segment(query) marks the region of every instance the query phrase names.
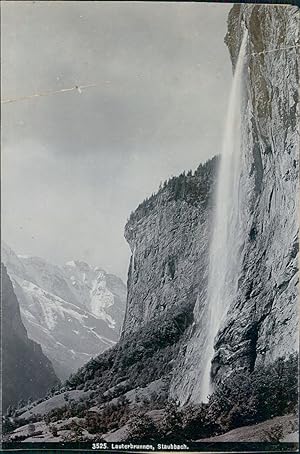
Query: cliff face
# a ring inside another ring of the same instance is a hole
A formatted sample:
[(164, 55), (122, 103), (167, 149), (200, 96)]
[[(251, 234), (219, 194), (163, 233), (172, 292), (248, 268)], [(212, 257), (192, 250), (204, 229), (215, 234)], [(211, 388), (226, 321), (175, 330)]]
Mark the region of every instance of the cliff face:
[[(298, 89), (299, 83), (298, 72), (299, 44), (299, 10), (291, 6), (235, 5), (230, 12), (228, 22), (228, 32), (226, 40), (234, 67), (245, 28), (248, 28), (248, 38), (244, 86), (245, 100), (242, 131), (242, 157), (241, 186), (243, 190), (240, 209), (244, 242), (241, 255), (238, 292), (232, 299), (231, 305), (215, 341), (215, 354), (212, 365), (212, 378), (216, 383), (235, 369), (252, 370), (263, 363), (273, 362), (277, 357), (285, 356), (298, 349), (298, 315), (297, 311), (298, 259), (298, 230), (297, 201), (299, 170)], [(199, 400), (198, 382), (201, 371), (201, 312), (206, 300), (200, 297), (194, 311), (195, 327), (187, 347), (185, 357), (174, 376), (170, 394), (183, 403)]]
[(244, 139), (243, 147), (244, 163), (242, 170), (242, 180), (248, 189), (248, 208), (243, 210), (244, 218), (243, 223), (245, 242), (242, 254), (242, 265), (237, 298), (233, 301), (225, 324), (219, 335), (215, 346), (216, 352), (213, 371), (217, 380), (234, 368), (245, 367), (252, 369), (263, 363), (269, 363), (298, 349), (298, 317), (297, 304), (299, 275), (298, 270), (298, 226), (299, 152), (299, 75), (298, 71), (299, 55), (299, 36), (300, 14), (298, 8), (287, 6), (235, 6), (231, 12), (228, 25), (230, 30), (226, 40), (234, 63), (237, 55), (237, 44), (241, 37), (241, 24), (243, 20), (249, 32), (246, 89), (247, 103), (243, 135)]
[(178, 305), (185, 305), (192, 310), (199, 292), (204, 290), (207, 273), (208, 246), (210, 226), (211, 197), (217, 159), (215, 158), (198, 168), (194, 174), (182, 175), (171, 180), (155, 195), (141, 204), (131, 216), (125, 228), (125, 236), (130, 246), (132, 253), (128, 274), (128, 287), (127, 306), (123, 330), (123, 334), (128, 334), (135, 331), (155, 317), (163, 316), (164, 312)]
[(36, 399), (45, 395), (48, 389), (59, 383), (55, 374), (51, 363), (43, 353), (40, 345), (28, 338), (27, 333), (21, 319), (19, 305), (10, 280), (5, 267), (1, 263), (2, 291), (2, 306), (1, 310), (2, 324), (2, 407), (4, 412), (9, 405), (16, 405), (20, 399), (25, 400), (29, 398)]

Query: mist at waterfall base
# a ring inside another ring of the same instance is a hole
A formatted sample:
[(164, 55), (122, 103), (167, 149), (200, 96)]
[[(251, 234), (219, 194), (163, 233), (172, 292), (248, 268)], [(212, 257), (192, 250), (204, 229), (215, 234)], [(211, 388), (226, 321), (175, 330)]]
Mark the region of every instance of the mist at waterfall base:
[(206, 402), (212, 390), (211, 379), (211, 366), (214, 353), (214, 342), (231, 302), (236, 294), (238, 277), (239, 261), (239, 252), (242, 240), (239, 227), (240, 199), (240, 190), (239, 186), (241, 162), (241, 122), (243, 74), (247, 40), (247, 32), (245, 32), (242, 40), (233, 78), (226, 119), (215, 197), (215, 209), (213, 221), (213, 229), (210, 249), (207, 300), (207, 310), (205, 314), (205, 325), (207, 332), (204, 348), (203, 369), (201, 380), (200, 393), (201, 401)]

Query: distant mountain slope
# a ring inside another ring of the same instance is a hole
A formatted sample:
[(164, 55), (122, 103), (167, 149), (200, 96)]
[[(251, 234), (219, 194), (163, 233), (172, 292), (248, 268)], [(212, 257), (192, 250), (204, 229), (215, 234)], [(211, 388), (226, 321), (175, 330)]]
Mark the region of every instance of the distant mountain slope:
[(97, 267), (93, 268), (81, 261), (72, 261), (61, 267), (52, 264), (39, 257), (33, 257), (17, 256), (13, 250), (3, 243), (2, 248), (2, 259), (6, 266), (13, 282), (14, 289), (20, 303), (22, 319), (30, 337), (41, 345), (45, 354), (50, 358), (57, 374), (62, 380), (89, 360), (93, 356), (113, 345), (118, 339), (124, 315), (126, 300), (126, 287), (120, 278), (110, 274)]
[(56, 376), (51, 363), (48, 358), (44, 355), (40, 346), (35, 342), (29, 339), (25, 328), (21, 319), (19, 304), (13, 289), (12, 284), (5, 267), (1, 263), (2, 295), (2, 306), (1, 310), (2, 322), (2, 407), (4, 412), (9, 405), (16, 405), (18, 401), (30, 398), (36, 399), (44, 396), (49, 388), (57, 384), (58, 380)]

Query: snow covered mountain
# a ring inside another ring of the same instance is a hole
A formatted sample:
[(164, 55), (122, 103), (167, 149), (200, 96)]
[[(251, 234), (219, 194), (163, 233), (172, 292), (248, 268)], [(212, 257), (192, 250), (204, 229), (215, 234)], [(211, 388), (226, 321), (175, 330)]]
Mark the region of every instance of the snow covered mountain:
[(125, 312), (126, 296), (126, 287), (122, 280), (98, 267), (92, 267), (81, 261), (73, 261), (61, 266), (54, 265), (38, 257), (19, 256), (6, 244), (2, 243), (2, 260), (6, 266), (20, 305), (22, 320), (28, 332), (29, 337), (40, 344), (45, 354), (51, 360), (58, 377), (64, 379), (86, 362), (93, 356), (97, 355), (114, 344), (119, 338)]

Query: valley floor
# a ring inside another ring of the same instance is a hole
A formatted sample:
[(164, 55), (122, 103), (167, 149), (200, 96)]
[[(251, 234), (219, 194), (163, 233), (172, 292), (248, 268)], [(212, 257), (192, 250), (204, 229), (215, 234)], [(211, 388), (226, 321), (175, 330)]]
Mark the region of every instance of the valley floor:
[(257, 424), (234, 429), (226, 433), (214, 437), (202, 439), (197, 441), (205, 442), (209, 441), (216, 442), (263, 442), (270, 441), (293, 442), (298, 442), (299, 438), (298, 423), (298, 418), (296, 415), (290, 414), (291, 415), (279, 416)]
[[(296, 443), (299, 439), (298, 422), (298, 417), (293, 414), (283, 416), (279, 416), (257, 424), (237, 428), (218, 436), (196, 440), (198, 442), (210, 442), (214, 443), (223, 442), (292, 442)], [(43, 421), (36, 423), (35, 426), (36, 433), (29, 436), (29, 424), (23, 426), (15, 430), (6, 441), (16, 441), (21, 440), (25, 442), (61, 442), (66, 441), (66, 437), (71, 436), (70, 425), (82, 422), (81, 418), (74, 417), (63, 421), (58, 422), (53, 425), (57, 428), (56, 434), (52, 432), (47, 424)], [(128, 438), (128, 425), (127, 424), (114, 431), (112, 431), (102, 436), (105, 441), (114, 442), (118, 442)], [(163, 410), (155, 410), (148, 412), (149, 417), (155, 421), (160, 420), (163, 416)], [(85, 431), (86, 441), (90, 439), (94, 441), (97, 437)]]

